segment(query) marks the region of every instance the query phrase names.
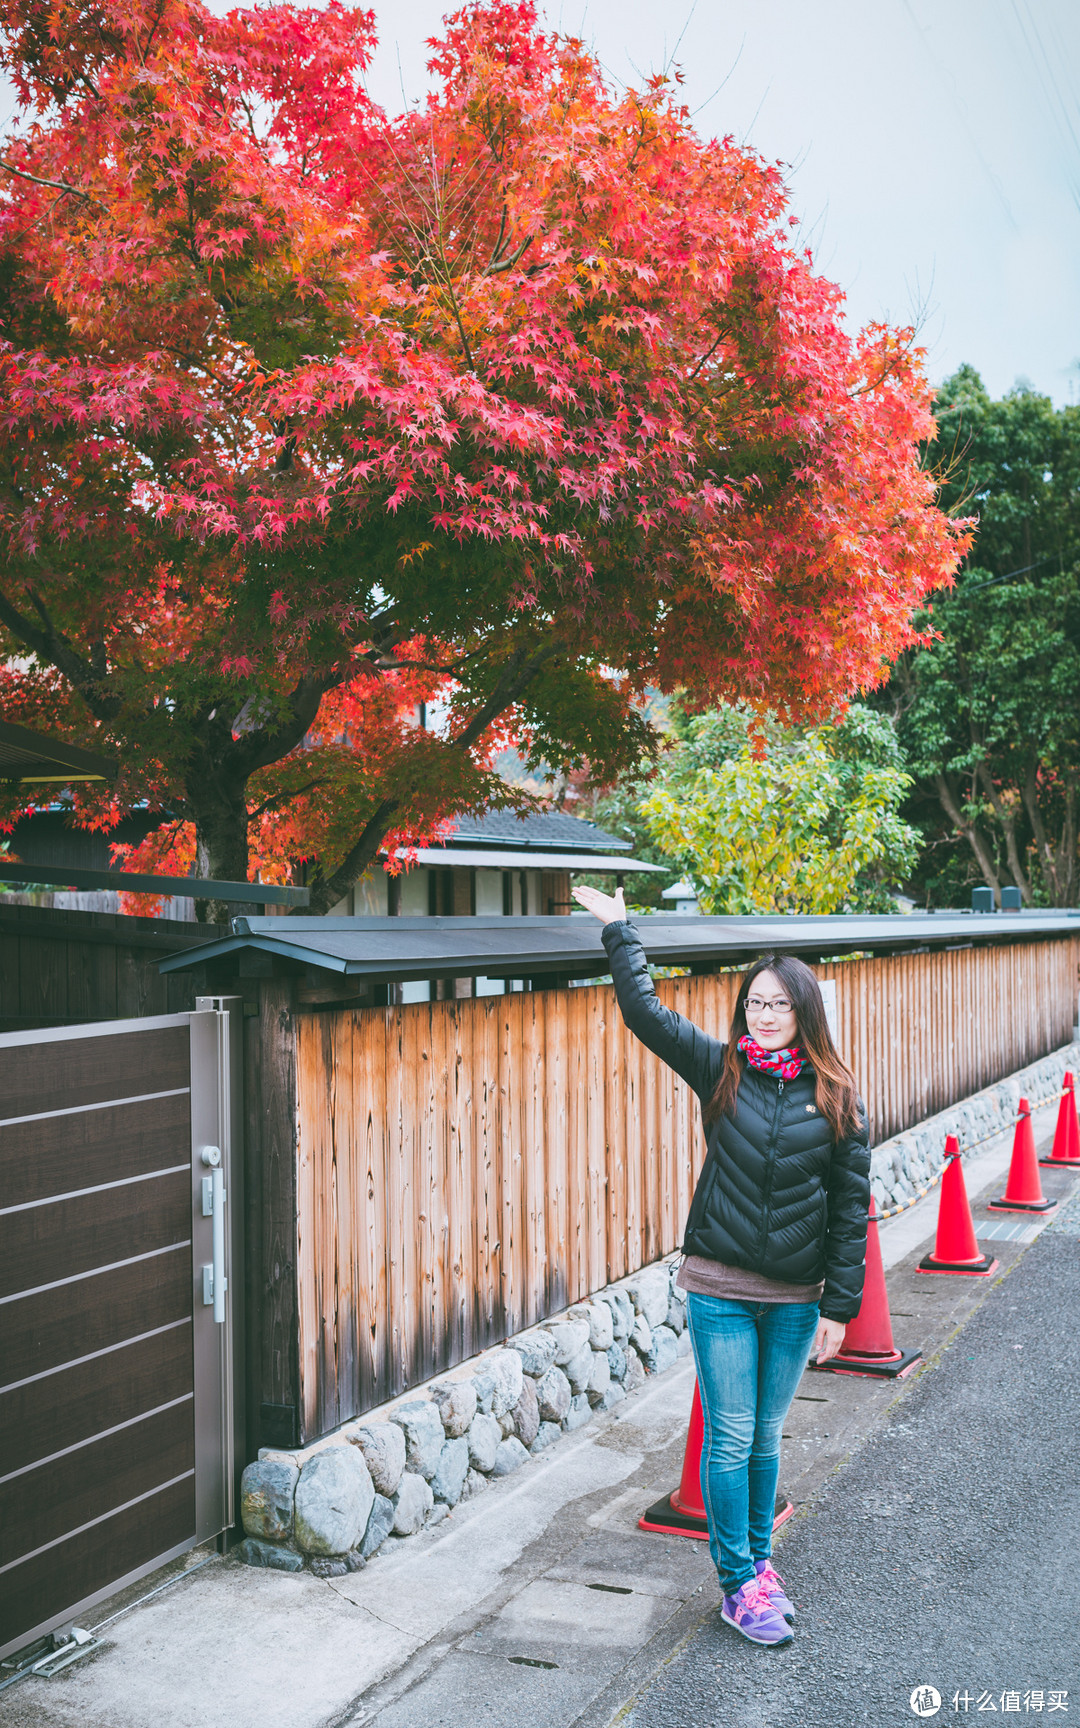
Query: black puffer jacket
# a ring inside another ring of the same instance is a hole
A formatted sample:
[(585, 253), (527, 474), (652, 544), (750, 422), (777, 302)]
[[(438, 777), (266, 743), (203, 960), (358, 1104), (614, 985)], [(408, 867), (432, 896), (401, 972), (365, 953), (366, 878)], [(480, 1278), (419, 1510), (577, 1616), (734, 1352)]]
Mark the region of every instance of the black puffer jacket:
[[(859, 1310), (863, 1286), (870, 1192), (868, 1134), (863, 1106), (859, 1131), (838, 1141), (816, 1107), (814, 1073), (806, 1064), (794, 1080), (786, 1081), (747, 1066), (740, 1082), (734, 1116), (721, 1115), (708, 1130), (708, 1153), (690, 1206), (683, 1251), (744, 1268), (787, 1283), (812, 1284), (824, 1279), (820, 1315), (842, 1322), (851, 1320)], [(619, 921), (605, 926), (602, 935), (620, 1008), (628, 1027), (692, 1087), (704, 1106), (715, 1090), (726, 1046), (659, 1002), (649, 976), (644, 950), (632, 924)]]

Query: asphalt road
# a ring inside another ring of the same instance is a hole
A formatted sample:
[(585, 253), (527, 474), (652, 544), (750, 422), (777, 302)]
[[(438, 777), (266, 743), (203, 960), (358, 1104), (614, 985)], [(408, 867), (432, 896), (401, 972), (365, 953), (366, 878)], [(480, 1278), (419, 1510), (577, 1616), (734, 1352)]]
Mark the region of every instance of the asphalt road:
[[(795, 1641), (774, 1651), (752, 1646), (715, 1616), (699, 1628), (615, 1720), (621, 1728), (851, 1728), (863, 1724), (988, 1722), (992, 1713), (1080, 1727), (1080, 1193), (1030, 1247), (865, 1445), (837, 1471), (810, 1507), (788, 1525), (775, 1557), (798, 1609)], [(934, 1687), (942, 1702), (932, 1713), (932, 1695), (913, 1710), (910, 1694), (918, 1687)]]

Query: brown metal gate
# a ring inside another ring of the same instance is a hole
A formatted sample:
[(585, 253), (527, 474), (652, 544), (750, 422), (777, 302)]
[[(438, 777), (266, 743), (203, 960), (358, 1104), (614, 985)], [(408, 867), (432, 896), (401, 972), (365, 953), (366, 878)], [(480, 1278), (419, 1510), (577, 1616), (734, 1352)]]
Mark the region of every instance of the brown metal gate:
[(0, 1657), (84, 1612), (103, 1597), (233, 1523), (234, 1383), (232, 1339), (238, 1290), (239, 1156), (233, 1067), (238, 1054), (228, 1005), (218, 1001), (196, 1013), (0, 1036)]

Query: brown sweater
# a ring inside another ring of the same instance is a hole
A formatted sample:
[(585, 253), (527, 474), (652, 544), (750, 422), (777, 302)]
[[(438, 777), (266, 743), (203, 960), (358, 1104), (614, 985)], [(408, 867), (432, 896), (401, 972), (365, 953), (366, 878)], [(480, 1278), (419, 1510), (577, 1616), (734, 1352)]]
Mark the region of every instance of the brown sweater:
[(687, 1291), (724, 1299), (757, 1302), (811, 1303), (820, 1300), (824, 1287), (823, 1282), (812, 1285), (796, 1285), (768, 1278), (761, 1274), (691, 1254), (684, 1259), (676, 1280), (677, 1287)]

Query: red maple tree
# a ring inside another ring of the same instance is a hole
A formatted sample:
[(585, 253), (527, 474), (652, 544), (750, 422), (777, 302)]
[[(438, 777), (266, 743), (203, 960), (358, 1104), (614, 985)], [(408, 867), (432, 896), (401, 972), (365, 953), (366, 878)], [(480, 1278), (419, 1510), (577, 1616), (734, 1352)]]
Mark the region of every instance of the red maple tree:
[[(274, 5), (217, 18), (192, 0), (1, 0), (1, 58), (22, 106), (0, 161), (0, 620), (4, 711), (120, 755), (124, 779), (109, 798), (80, 797), (75, 819), (108, 827), (138, 799), (170, 816), (133, 863), (197, 862), (202, 875), (279, 877), (298, 857), (310, 860), (313, 908), (327, 910), (385, 847), (433, 830), (449, 812), (512, 797), (492, 768), (492, 752), (511, 734), (529, 759), (611, 776), (649, 746), (638, 700), (647, 686), (680, 687), (702, 702), (736, 696), (791, 716), (819, 715), (880, 676), (911, 638), (910, 613), (956, 567), (963, 532), (938, 509), (918, 445), (933, 433), (921, 354), (908, 331), (876, 326), (852, 338), (841, 324), (841, 296), (792, 242), (782, 173), (733, 141), (699, 138), (672, 80), (615, 93), (582, 42), (544, 31), (529, 0), (466, 5), (431, 45), (435, 88), (425, 107), (387, 116), (361, 86), (375, 27), (368, 11)], [(446, 720), (436, 733), (413, 724), (417, 703), (440, 696)]]

